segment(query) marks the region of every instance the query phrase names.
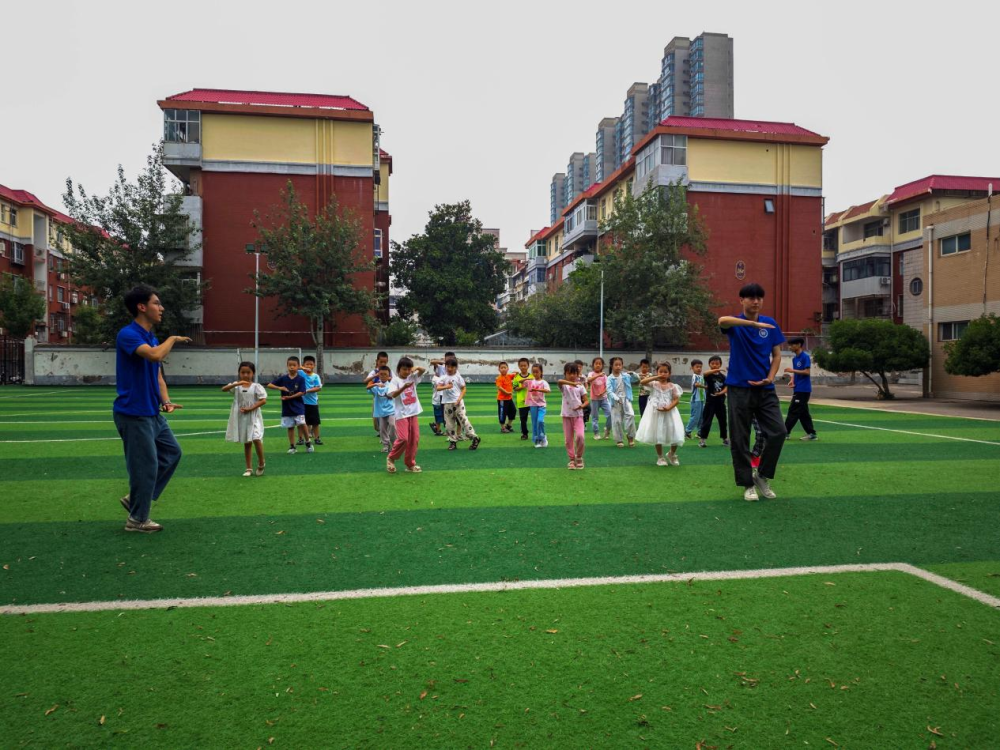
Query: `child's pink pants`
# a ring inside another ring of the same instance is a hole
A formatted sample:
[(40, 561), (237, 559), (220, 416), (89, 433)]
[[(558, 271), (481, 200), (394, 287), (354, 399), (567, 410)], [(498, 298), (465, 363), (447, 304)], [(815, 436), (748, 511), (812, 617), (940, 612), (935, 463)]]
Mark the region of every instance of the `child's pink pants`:
[(562, 417), (563, 429), (567, 454), (571, 461), (582, 460), (583, 458), (585, 446), (585, 437), (584, 421), (582, 416), (576, 417)]
[(404, 454), (404, 464), (408, 467), (414, 466), (416, 462), (416, 457), (419, 441), (419, 416), (403, 418), (397, 418), (395, 423), (396, 433), (396, 439), (388, 456), (389, 459), (394, 461)]

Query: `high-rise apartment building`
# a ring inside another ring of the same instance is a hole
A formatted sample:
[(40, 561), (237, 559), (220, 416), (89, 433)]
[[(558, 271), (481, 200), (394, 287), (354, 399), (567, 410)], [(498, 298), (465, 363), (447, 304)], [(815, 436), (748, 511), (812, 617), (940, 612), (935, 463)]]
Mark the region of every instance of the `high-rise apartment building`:
[(553, 175), (550, 185), (550, 225), (555, 224), (561, 216), (566, 206), (567, 202), (565, 191), (565, 181), (566, 177), (565, 173), (557, 173)]
[(607, 117), (602, 119), (599, 123), (596, 135), (595, 166), (595, 180), (601, 182), (619, 166), (617, 155), (618, 151), (616, 144), (616, 129), (619, 119)]
[[(563, 208), (594, 182), (594, 170), (597, 159), (594, 151), (587, 154), (576, 152), (570, 156), (564, 179), (564, 203)], [(556, 217), (556, 221), (562, 215), (562, 210)]]
[(648, 131), (649, 114), (648, 109), (649, 87), (648, 83), (636, 82), (628, 89), (621, 118), (621, 139), (618, 163), (620, 164), (627, 160), (634, 146)]
[(733, 40), (728, 35), (706, 32), (692, 40), (685, 37), (674, 37), (664, 49), (659, 80), (659, 121), (673, 115), (719, 118), (734, 118), (733, 55)]

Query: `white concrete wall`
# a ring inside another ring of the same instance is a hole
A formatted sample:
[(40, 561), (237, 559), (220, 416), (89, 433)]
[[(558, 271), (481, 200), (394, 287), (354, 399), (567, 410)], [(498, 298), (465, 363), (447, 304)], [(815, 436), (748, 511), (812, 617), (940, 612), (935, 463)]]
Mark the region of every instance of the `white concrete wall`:
[[(37, 345), (29, 338), (26, 344), (26, 383), (30, 385), (110, 385), (115, 383), (115, 351), (92, 347)], [(596, 352), (592, 350), (457, 349), (460, 371), (471, 382), (491, 382), (496, 378), (498, 363), (508, 361), (512, 372), (517, 370), (516, 362), (522, 356), (543, 365), (546, 378), (553, 381), (561, 377), (564, 363), (579, 359), (589, 364)], [(253, 350), (187, 347), (178, 345), (164, 364), (165, 376), (170, 384), (222, 384), (234, 380), (240, 360), (254, 361)], [(330, 349), (325, 354), (324, 382), (358, 382), (373, 368), (378, 349)], [(293, 355), (301, 357), (315, 352), (299, 349), (260, 349), (258, 379), (264, 381), (284, 371), (287, 357)], [(690, 360), (699, 358), (706, 364), (713, 352), (655, 352), (652, 361), (670, 361), (676, 382), (685, 387), (690, 383)], [(388, 349), (391, 368), (405, 354), (413, 358), (416, 364), (426, 366), (429, 360), (443, 356), (443, 350), (415, 348), (405, 350)], [(645, 352), (605, 351), (605, 360), (609, 363), (612, 356), (623, 356), (626, 369), (637, 370)], [(814, 382), (821, 382), (836, 376), (814, 367)], [(782, 368), (791, 366), (791, 352), (784, 357)], [(728, 351), (717, 351), (728, 364)]]

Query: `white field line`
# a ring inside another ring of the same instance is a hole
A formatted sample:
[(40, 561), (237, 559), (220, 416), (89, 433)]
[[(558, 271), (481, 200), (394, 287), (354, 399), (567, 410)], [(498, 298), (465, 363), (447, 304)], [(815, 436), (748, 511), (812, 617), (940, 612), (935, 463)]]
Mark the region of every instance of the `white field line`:
[[(35, 396), (41, 396), (59, 394), (62, 396), (73, 394), (74, 395), (79, 395), (76, 393), (63, 391), (53, 391), (49, 392), (42, 392), (22, 393), (15, 395), (11, 394), (9, 395), (0, 395), (0, 400), (11, 400)], [(77, 393), (85, 393), (87, 391), (81, 391)]]
[[(978, 417), (963, 415), (953, 415), (937, 414), (932, 412), (895, 409), (885, 407), (863, 406), (838, 399), (822, 398), (808, 402), (812, 405), (816, 405), (893, 414), (901, 414), (949, 419), (966, 419), (978, 421), (995, 422), (1000, 421), (1000, 417)], [(791, 401), (791, 396), (779, 398), (784, 401)]]
[(814, 419), (813, 421), (820, 423), (853, 427), (857, 428), (881, 431), (925, 437), (983, 444), (1000, 446), (1000, 442), (975, 439), (912, 431), (895, 429), (850, 423), (831, 420)]
[[(76, 438), (72, 439), (49, 439), (27, 440), (0, 440), (0, 444), (46, 443), (82, 442), (103, 441), (119, 441), (122, 439), (118, 436), (113, 437)], [(211, 435), (225, 434), (227, 430), (214, 430), (210, 431), (187, 433), (174, 433), (174, 438)], [(282, 427), (279, 423), (278, 425), (267, 425), (263, 429), (272, 429)]]
[(67, 612), (91, 612), (206, 607), (223, 607), (272, 604), (284, 604), (463, 593), (475, 593), (622, 585), (742, 580), (812, 575), (832, 575), (840, 573), (879, 572), (893, 571), (911, 574), (995, 608), (1000, 608), (1000, 599), (922, 570), (905, 563), (884, 563), (801, 567), (748, 570), (536, 580), (530, 581), (436, 585), (244, 596), (77, 602), (25, 605), (9, 605), (0, 607), (0, 615), (28, 615)]

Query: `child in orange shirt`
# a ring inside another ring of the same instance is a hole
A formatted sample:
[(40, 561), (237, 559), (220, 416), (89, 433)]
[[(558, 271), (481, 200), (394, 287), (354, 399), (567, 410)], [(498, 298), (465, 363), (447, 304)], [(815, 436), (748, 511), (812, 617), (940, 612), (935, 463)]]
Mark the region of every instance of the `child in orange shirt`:
[(501, 426), (501, 433), (508, 433), (513, 432), (513, 420), (516, 415), (516, 409), (513, 397), (513, 376), (509, 374), (509, 367), (507, 362), (501, 362), (498, 367), (499, 375), (495, 380), (497, 391), (497, 399), (498, 419)]

